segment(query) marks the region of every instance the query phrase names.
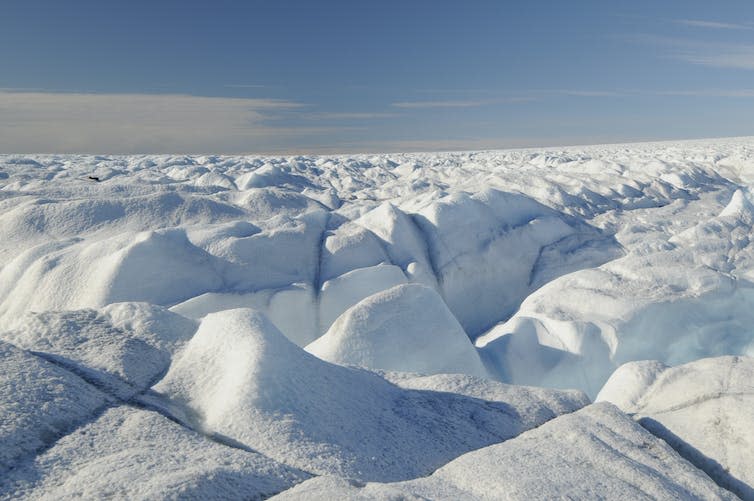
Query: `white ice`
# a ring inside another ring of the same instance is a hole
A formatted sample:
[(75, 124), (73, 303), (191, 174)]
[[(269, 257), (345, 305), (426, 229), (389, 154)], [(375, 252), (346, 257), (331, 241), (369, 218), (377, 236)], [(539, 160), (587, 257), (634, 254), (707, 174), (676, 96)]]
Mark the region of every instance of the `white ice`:
[[(564, 492), (576, 497), (729, 497), (729, 491), (753, 500), (750, 387), (754, 326), (754, 138), (475, 152), (275, 157), (154, 155), (0, 155), (0, 497), (248, 497), (273, 495), (315, 475), (287, 495), (386, 496), (395, 493), (444, 498), (486, 498), (505, 488), (511, 498), (546, 497)], [(620, 407), (594, 406), (567, 416), (598, 396)]]

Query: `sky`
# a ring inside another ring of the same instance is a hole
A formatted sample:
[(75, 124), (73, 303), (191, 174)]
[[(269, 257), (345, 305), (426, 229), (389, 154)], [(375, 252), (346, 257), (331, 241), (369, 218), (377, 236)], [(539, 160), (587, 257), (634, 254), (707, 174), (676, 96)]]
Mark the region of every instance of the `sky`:
[(754, 1), (500, 1), (388, 0), (377, 1), (81, 0), (3, 0), (0, 4), (0, 153), (341, 153), (481, 149), (754, 135)]

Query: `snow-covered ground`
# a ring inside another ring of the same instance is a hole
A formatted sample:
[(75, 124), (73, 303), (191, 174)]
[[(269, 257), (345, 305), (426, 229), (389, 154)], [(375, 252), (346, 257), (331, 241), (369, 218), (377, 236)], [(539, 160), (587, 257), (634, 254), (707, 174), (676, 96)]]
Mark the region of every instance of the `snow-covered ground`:
[(636, 498), (754, 499), (754, 241), (754, 138), (482, 152), (302, 157), (0, 155), (0, 498), (261, 498), (272, 496), (307, 499), (423, 497), (435, 499)]

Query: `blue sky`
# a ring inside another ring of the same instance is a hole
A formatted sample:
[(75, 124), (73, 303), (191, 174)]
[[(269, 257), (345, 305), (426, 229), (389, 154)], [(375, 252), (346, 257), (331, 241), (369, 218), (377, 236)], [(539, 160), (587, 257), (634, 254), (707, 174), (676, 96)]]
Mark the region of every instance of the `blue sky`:
[(269, 153), (391, 151), (492, 148), (754, 135), (754, 3), (697, 1), (631, 2), (579, 1), (300, 1), (166, 1), (4, 0), (0, 6), (0, 152), (189, 153)]

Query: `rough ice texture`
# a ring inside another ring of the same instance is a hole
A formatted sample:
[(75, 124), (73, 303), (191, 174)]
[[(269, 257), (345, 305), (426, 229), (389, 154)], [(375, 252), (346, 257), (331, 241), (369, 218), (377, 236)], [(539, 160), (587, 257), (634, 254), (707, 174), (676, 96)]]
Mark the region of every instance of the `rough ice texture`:
[(672, 368), (660, 367), (649, 362), (633, 362), (623, 365), (613, 374), (599, 394), (597, 399), (613, 402), (632, 415), (646, 428), (665, 440), (691, 462), (701, 468), (719, 483), (744, 499), (754, 499), (754, 434), (751, 429), (754, 424), (754, 357), (719, 357), (700, 360)]
[[(154, 155), (146, 156), (0, 155), (0, 332), (3, 382), (0, 455), (5, 466), (47, 457), (74, 432), (99, 420), (104, 405), (141, 405), (170, 418), (181, 431), (206, 433), (211, 447), (254, 448), (289, 467), (374, 480), (398, 480), (428, 473), (472, 449), (503, 441), (586, 404), (585, 392), (594, 398), (615, 369), (627, 362), (654, 359), (621, 371), (611, 383), (611, 400), (630, 410), (677, 365), (708, 357), (754, 355), (754, 210), (751, 202), (753, 138), (725, 140), (479, 152), (285, 157)], [(749, 397), (728, 393), (686, 409), (690, 432), (674, 423), (676, 440), (656, 425), (666, 413), (646, 415), (642, 423), (723, 484), (746, 497), (752, 485), (743, 469), (748, 428), (729, 425), (724, 454), (715, 445), (720, 429), (706, 424), (738, 415), (736, 423), (751, 424), (751, 416), (735, 402)], [(207, 497), (212, 481), (189, 483), (186, 492), (159, 491), (160, 476), (171, 486), (170, 471), (129, 469), (128, 481), (153, 496)], [(250, 308), (267, 318), (252, 330), (244, 323), (224, 341), (209, 327), (239, 308)], [(69, 492), (49, 470), (27, 479), (23, 492), (60, 497)], [(113, 461), (94, 459), (97, 475), (119, 485)], [(671, 485), (686, 485), (680, 470), (660, 470)], [(184, 467), (215, 471), (195, 455), (188, 455)], [(61, 476), (77, 476), (88, 460), (75, 460)], [(169, 448), (158, 432), (149, 437), (149, 449)], [(577, 478), (584, 489), (599, 489), (597, 473), (590, 484), (587, 474)], [(96, 487), (85, 494), (95, 498), (106, 483), (84, 475)], [(105, 447), (135, 439), (119, 434)], [(337, 365), (320, 360), (302, 349), (306, 347)], [(719, 416), (704, 406), (723, 405)], [(274, 492), (261, 487), (248, 495)], [(693, 370), (677, 378), (694, 380)], [(637, 462), (636, 476), (648, 472)]]
[(358, 483), (335, 477), (325, 476), (306, 481), (274, 498), (281, 500), (304, 499), (445, 499), (464, 500), (595, 499), (623, 500), (627, 499), (666, 500), (689, 499), (737, 499), (683, 459), (663, 441), (655, 437), (609, 404), (596, 404), (572, 414), (559, 417), (538, 428), (505, 442), (467, 453), (434, 472), (431, 476), (400, 483)]
[(42, 449), (89, 418), (95, 411), (108, 403), (108, 397), (75, 375), (41, 358), (23, 351), (7, 343), (0, 341), (0, 444), (0, 473), (11, 467), (21, 458)]

